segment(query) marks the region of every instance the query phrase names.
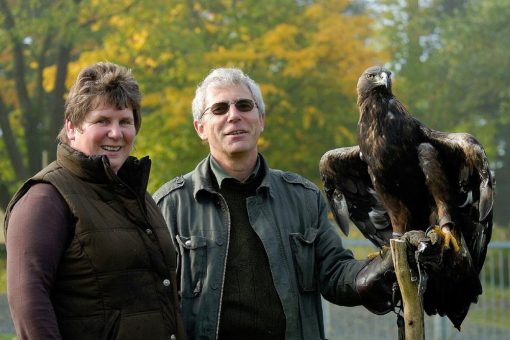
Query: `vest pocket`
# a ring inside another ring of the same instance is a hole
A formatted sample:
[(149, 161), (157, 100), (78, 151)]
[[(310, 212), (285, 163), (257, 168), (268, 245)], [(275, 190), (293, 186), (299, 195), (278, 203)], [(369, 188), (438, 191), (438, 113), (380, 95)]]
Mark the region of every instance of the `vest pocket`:
[(310, 228), (305, 231), (304, 235), (300, 233), (290, 233), (290, 242), (298, 284), (301, 292), (314, 292), (317, 288), (315, 262), (315, 241), (318, 230), (313, 228)]
[(66, 317), (58, 316), (59, 329), (63, 340), (64, 339), (97, 340), (112, 340), (117, 339), (119, 330), (121, 315), (119, 310), (106, 310), (103, 315), (100, 310), (96, 312), (99, 314), (91, 315), (85, 315), (78, 317)]
[(206, 257), (206, 238), (199, 236), (195, 236), (185, 237), (177, 234), (176, 238), (179, 246), (180, 255), (181, 285), (181, 293), (183, 297), (195, 297), (199, 295), (202, 289), (204, 273), (205, 273)]
[(118, 310), (113, 310), (107, 317), (105, 325), (105, 328), (101, 337), (101, 339), (109, 340), (112, 339), (116, 339), (119, 330), (120, 320), (120, 311)]

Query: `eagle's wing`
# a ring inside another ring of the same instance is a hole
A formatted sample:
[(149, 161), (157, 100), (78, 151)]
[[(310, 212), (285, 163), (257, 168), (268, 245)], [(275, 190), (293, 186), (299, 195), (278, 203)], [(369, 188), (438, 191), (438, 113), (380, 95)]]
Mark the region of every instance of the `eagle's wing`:
[(485, 152), (482, 146), (472, 135), (464, 133), (448, 133), (437, 131), (422, 127), (423, 132), (428, 136), (431, 144), (437, 149), (449, 182), (453, 189), (454, 201), (457, 207), (456, 229), (461, 231), (471, 255), (475, 268), (480, 271), (484, 262), (488, 245), (492, 232), (493, 191), (494, 181)]
[(389, 244), (392, 233), (391, 224), (386, 210), (378, 199), (369, 176), (367, 165), (361, 158), (359, 146), (353, 146), (331, 150), (323, 155), (320, 162), (320, 172), (328, 202), (334, 217), (341, 230), (347, 235), (349, 230), (349, 218), (355, 224), (365, 237), (378, 247)]

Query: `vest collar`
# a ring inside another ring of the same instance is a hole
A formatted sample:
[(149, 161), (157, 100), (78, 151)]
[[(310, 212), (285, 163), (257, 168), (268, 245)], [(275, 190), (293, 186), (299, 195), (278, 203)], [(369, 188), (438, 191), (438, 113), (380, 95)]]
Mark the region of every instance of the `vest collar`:
[(107, 156), (88, 156), (81, 152), (64, 143), (59, 143), (57, 147), (57, 163), (78, 177), (90, 182), (104, 184), (110, 183), (117, 184), (124, 184), (129, 186), (139, 195), (143, 196), (147, 187), (151, 163), (149, 157), (143, 157), (140, 160), (132, 156), (128, 158), (119, 170), (117, 174), (111, 169)]

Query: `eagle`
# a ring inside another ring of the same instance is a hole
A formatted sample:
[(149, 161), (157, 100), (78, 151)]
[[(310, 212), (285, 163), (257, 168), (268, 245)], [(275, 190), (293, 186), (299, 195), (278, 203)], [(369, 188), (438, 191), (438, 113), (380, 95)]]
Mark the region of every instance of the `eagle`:
[(350, 220), (376, 247), (382, 248), (389, 245), (389, 240), (415, 230), (428, 231), (432, 228), (440, 234), (443, 240), (441, 252), (441, 265), (429, 274), (422, 300), (425, 312), (430, 315), (437, 314), (448, 317), (455, 327), (459, 330), (472, 302), (476, 303), (482, 289), (479, 274), (485, 260), (488, 245), (492, 233), (493, 195), (494, 180), (484, 148), (471, 134), (442, 132), (429, 128), (411, 115), (406, 108), (392, 93), (391, 71), (381, 66), (373, 66), (363, 72), (357, 83), (357, 103), (359, 110), (358, 132), (358, 145), (330, 150), (323, 155), (320, 161), (320, 173), (327, 199), (336, 222), (344, 234), (348, 236)]

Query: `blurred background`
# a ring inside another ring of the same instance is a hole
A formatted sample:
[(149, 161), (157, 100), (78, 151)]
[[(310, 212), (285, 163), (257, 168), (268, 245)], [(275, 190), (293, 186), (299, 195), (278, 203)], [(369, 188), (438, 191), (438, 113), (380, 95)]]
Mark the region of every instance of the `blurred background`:
[[(466, 328), (478, 322), (483, 329), (472, 339), (507, 338), (510, 330), (510, 211), (503, 202), (510, 202), (510, 24), (510, 1), (484, 0), (202, 0), (0, 0), (0, 217), (15, 190), (26, 180), (55, 158), (56, 136), (63, 123), (63, 106), (67, 90), (81, 68), (98, 61), (108, 60), (131, 68), (143, 91), (143, 125), (136, 142), (135, 156), (149, 155), (153, 161), (149, 191), (153, 192), (166, 181), (192, 170), (208, 151), (196, 135), (192, 125), (191, 104), (196, 86), (212, 68), (223, 66), (240, 67), (261, 85), (267, 108), (266, 127), (259, 146), (272, 167), (300, 173), (320, 185), (318, 162), (323, 153), (333, 148), (356, 144), (357, 109), (356, 104), (356, 82), (363, 69), (374, 64), (386, 65), (394, 74), (393, 91), (416, 118), (432, 128), (447, 131), (472, 133), (484, 145), (496, 178), (495, 229), (485, 271), (487, 303), (479, 303), (470, 313)], [(381, 316), (362, 323), (368, 312), (326, 307), (329, 339), (349, 339), (351, 334), (369, 339), (382, 339), (381, 333), (373, 328), (382, 322)], [(451, 339), (462, 335), (439, 318), (426, 323), (435, 327), (426, 334), (438, 339)], [(354, 235), (345, 240), (360, 258), (366, 255), (366, 245)], [(0, 315), (0, 332), (11, 340), (13, 329), (7, 312)], [(0, 310), (5, 309), (5, 267), (2, 261), (0, 282)], [(390, 326), (389, 338), (396, 337), (393, 317)], [(373, 333), (346, 333), (356, 327)], [(488, 313), (483, 310), (494, 307), (500, 308)], [(0, 259), (4, 262), (5, 250), (3, 246)]]

